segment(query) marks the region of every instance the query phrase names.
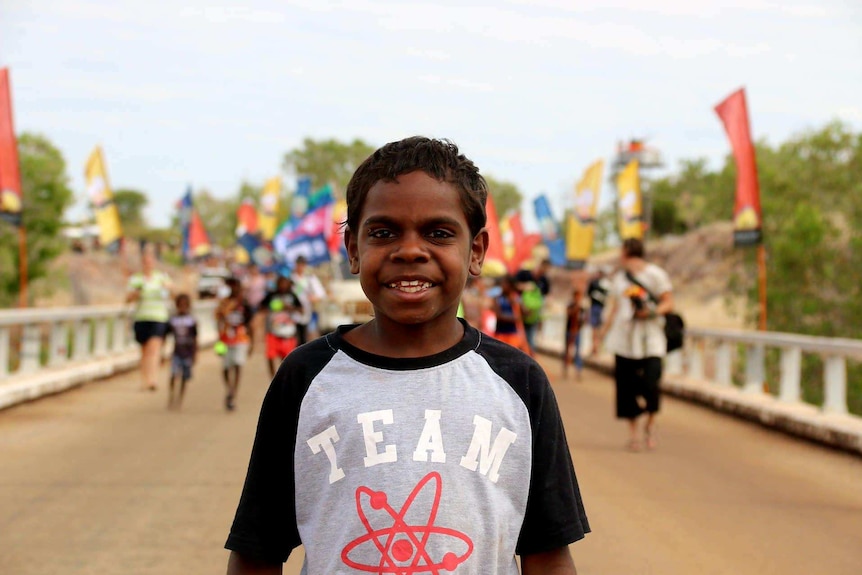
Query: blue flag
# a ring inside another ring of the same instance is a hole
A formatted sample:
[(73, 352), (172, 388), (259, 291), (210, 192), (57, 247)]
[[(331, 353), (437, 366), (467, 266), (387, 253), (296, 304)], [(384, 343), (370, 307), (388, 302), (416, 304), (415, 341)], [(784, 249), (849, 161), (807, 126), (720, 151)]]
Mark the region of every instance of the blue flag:
[(549, 251), (549, 258), (553, 266), (564, 266), (566, 262), (565, 240), (561, 237), (559, 225), (553, 217), (549, 203), (545, 195), (539, 195), (534, 201), (535, 216), (539, 224), (541, 236)]
[(184, 261), (191, 260), (190, 247), (190, 229), (193, 205), (192, 200), (192, 192), (190, 184), (185, 194), (178, 203), (179, 224), (181, 229), (182, 241), (181, 253)]

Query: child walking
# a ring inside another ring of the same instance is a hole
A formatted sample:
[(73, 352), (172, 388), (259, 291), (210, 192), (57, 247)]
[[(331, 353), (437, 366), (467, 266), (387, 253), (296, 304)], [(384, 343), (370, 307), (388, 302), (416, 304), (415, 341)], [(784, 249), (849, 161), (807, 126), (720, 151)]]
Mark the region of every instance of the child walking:
[(189, 295), (184, 293), (176, 296), (175, 301), (175, 313), (169, 319), (167, 329), (168, 334), (173, 334), (174, 340), (174, 346), (171, 363), (171, 371), (169, 385), (168, 409), (181, 409), (187, 383), (192, 374), (192, 368), (195, 362), (198, 348), (196, 319), (191, 314), (191, 301)]
[(241, 283), (237, 278), (229, 278), (226, 283), (230, 291), (229, 295), (220, 301), (215, 313), (219, 331), (219, 340), (223, 348), (223, 379), (226, 387), (225, 408), (229, 411), (233, 411), (240, 382), (241, 370), (248, 356), (253, 350), (252, 309), (243, 297)]
[(574, 364), (576, 372), (576, 379), (581, 380), (583, 365), (583, 359), (581, 353), (581, 328), (584, 314), (581, 304), (583, 297), (583, 293), (578, 287), (573, 290), (572, 301), (567, 305), (566, 318), (566, 324), (565, 345), (563, 357), (562, 376), (566, 379), (568, 372), (568, 366)]
[(298, 340), (297, 320), (303, 315), (303, 305), (300, 299), (293, 290), (293, 283), (290, 277), (279, 276), (276, 282), (275, 290), (266, 294), (260, 306), (266, 315), (265, 323), (266, 343), (266, 355), (271, 377), (275, 374), (276, 360), (280, 364), (283, 359), (296, 348)]
[(568, 547), (589, 529), (555, 397), (543, 370), (529, 355), (483, 334), (455, 316), (468, 276), (479, 276), (488, 246), (485, 209), (487, 187), (477, 168), (452, 142), (413, 137), (383, 146), (361, 164), (345, 190), (348, 209), (344, 239), (350, 267), (374, 307), (374, 319), (360, 325), (346, 325), (293, 351), (281, 364), (264, 401), (246, 480), (226, 547), (231, 550), (228, 574), (278, 573), (293, 548), (304, 545), (304, 574), (371, 573), (518, 574), (517, 554), (524, 574), (575, 574)]

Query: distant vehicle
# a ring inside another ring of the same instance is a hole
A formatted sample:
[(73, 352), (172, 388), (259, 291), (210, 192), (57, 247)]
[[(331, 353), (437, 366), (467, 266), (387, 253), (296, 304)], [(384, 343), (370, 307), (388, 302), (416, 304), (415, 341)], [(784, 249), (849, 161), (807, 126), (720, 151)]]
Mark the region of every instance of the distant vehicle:
[(226, 286), (226, 281), (231, 275), (230, 271), (225, 268), (205, 268), (201, 270), (197, 286), (198, 298), (203, 299), (221, 297)]

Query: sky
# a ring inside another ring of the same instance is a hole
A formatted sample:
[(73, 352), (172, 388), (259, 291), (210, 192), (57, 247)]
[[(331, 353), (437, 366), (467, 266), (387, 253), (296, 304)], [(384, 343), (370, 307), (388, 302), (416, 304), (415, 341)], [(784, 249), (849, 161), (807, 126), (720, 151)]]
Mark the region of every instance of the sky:
[[(82, 167), (95, 144), (103, 146), (112, 188), (135, 188), (148, 194), (147, 218), (150, 225), (168, 226), (176, 202), (189, 184), (223, 198), (236, 194), (243, 180), (258, 184), (281, 172), (282, 157), (306, 138), (352, 140), (359, 137), (375, 147), (415, 134), (451, 139), (487, 174), (516, 184), (525, 197), (524, 212), (530, 229), (532, 199), (543, 192), (559, 212), (573, 200), (573, 187), (591, 161), (612, 159), (618, 141), (641, 137), (662, 153), (666, 167), (648, 175), (673, 174), (682, 159), (706, 157), (714, 168), (720, 166), (730, 147), (713, 107), (740, 86), (746, 89), (753, 136), (775, 144), (836, 119), (862, 130), (862, 2), (847, 0), (515, 0), (452, 2), (285, 0), (243, 2), (0, 0), (0, 67), (10, 67), (16, 131), (43, 133), (63, 152), (77, 203), (66, 216), (73, 221), (87, 216)], [(610, 205), (612, 190), (605, 185), (601, 203)], [(292, 175), (284, 174), (286, 188), (293, 189)]]

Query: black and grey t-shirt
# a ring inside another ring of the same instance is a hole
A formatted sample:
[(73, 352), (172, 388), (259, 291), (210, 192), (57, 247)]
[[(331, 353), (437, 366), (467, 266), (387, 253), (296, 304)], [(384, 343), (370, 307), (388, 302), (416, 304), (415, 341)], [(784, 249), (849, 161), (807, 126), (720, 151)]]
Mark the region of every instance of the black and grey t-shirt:
[(306, 552), (303, 573), (332, 575), (367, 572), (517, 574), (515, 556), (557, 549), (583, 537), (589, 530), (555, 397), (544, 372), (532, 358), (465, 325), (465, 336), (455, 347), (433, 356), (411, 359), (396, 359), (369, 354), (344, 341), (342, 334), (356, 326), (345, 326), (296, 350), (282, 363), (263, 404), (245, 486), (226, 547), (247, 556), (274, 562), (284, 562), (293, 548), (303, 543)]

